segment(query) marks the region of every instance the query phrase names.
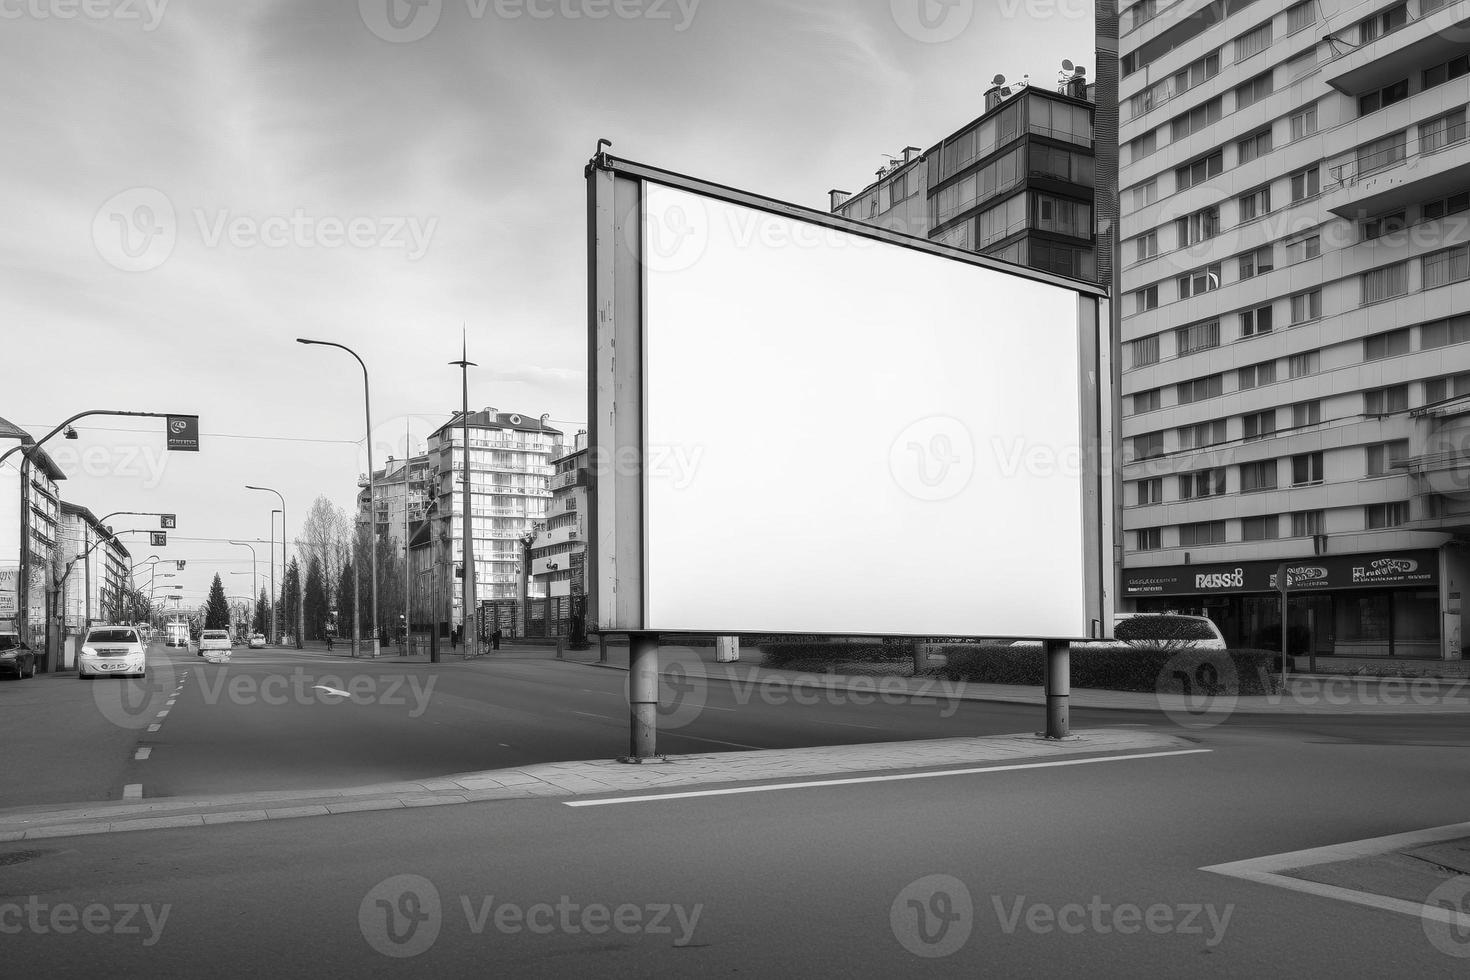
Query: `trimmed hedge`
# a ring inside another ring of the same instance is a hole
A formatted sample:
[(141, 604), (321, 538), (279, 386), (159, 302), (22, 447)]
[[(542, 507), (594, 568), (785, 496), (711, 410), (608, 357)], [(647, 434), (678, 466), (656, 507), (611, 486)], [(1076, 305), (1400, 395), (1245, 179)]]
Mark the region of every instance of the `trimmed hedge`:
[[(1209, 650), (1152, 650), (1129, 647), (1073, 649), (1070, 656), (1070, 681), (1072, 687), (1152, 693), (1199, 693), (1253, 695), (1274, 694), (1280, 690), (1280, 657), (1275, 652), (1255, 649)], [(948, 664), (933, 671), (950, 679), (983, 683), (1040, 686), (1045, 682), (1045, 652), (1033, 646), (943, 646)]]
[(808, 641), (768, 644), (762, 647), (765, 667), (786, 668), (800, 661), (805, 665), (801, 669), (811, 669), (813, 664), (824, 666), (842, 663), (875, 663), (911, 661), (913, 654), (913, 641), (864, 643), (839, 641), (831, 642)]

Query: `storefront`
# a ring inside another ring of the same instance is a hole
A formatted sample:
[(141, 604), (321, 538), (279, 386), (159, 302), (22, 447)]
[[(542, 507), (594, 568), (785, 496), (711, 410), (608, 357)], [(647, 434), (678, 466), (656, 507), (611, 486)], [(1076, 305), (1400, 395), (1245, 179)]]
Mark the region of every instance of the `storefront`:
[[(1446, 646), (1442, 633), (1440, 553), (1434, 550), (1406, 551), (1318, 557), (1287, 562), (1291, 585), (1288, 606), (1288, 645), (1292, 653), (1324, 656), (1440, 659), (1458, 656), (1458, 592), (1453, 593), (1455, 611), (1454, 643)], [(1280, 599), (1276, 584), (1277, 561), (1247, 562), (1125, 569), (1122, 574), (1122, 594), (1140, 612), (1172, 611), (1209, 616), (1219, 627), (1229, 646), (1279, 650), (1281, 641)]]

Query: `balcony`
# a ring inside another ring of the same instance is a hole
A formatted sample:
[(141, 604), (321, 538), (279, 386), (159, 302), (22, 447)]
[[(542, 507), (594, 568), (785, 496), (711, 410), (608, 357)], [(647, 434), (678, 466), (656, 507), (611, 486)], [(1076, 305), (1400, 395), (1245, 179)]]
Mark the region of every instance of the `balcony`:
[(1410, 413), (1421, 428), (1415, 441), (1421, 452), (1396, 464), (1417, 479), (1419, 489), (1458, 501), (1470, 501), (1470, 447), (1470, 397), (1461, 397), (1419, 408)]
[(1423, 150), (1415, 128), (1410, 128), (1401, 151), (1397, 148), (1351, 158), (1327, 167), (1324, 184), (1336, 181), (1336, 188), (1323, 187), (1329, 211), (1341, 217), (1356, 221), (1365, 215), (1392, 212), (1421, 201), (1444, 197), (1460, 192), (1470, 183), (1470, 159), (1465, 127), (1461, 126), (1449, 131), (1453, 141), (1439, 144), (1428, 150)]
[(1422, 68), (1444, 62), (1463, 53), (1466, 40), (1470, 35), (1470, 3), (1461, 0), (1413, 21), (1364, 45), (1358, 45), (1356, 34), (1352, 27), (1343, 28), (1331, 36), (1338, 40), (1329, 43), (1329, 50), (1341, 52), (1324, 66), (1324, 78), (1333, 88), (1352, 96), (1383, 87), (1399, 79), (1415, 74)]

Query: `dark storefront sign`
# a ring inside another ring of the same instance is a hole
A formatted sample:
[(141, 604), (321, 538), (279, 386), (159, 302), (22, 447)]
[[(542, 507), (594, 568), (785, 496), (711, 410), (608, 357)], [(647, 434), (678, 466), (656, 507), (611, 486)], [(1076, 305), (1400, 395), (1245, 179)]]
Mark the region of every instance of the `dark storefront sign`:
[[(1292, 592), (1334, 589), (1401, 587), (1433, 588), (1438, 586), (1438, 553), (1432, 549), (1336, 556), (1322, 556), (1287, 562)], [(1130, 597), (1256, 593), (1275, 591), (1278, 560), (1267, 560), (1133, 569), (1123, 570), (1123, 594)]]

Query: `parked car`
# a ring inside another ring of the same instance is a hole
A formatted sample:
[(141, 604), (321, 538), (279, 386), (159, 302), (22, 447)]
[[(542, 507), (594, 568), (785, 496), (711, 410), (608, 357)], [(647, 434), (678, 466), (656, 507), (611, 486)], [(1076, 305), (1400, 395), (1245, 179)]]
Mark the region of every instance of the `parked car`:
[(2, 632), (0, 636), (0, 674), (13, 675), (17, 680), (36, 676), (36, 658), (33, 650), (21, 641), (19, 635), (13, 632)]
[(109, 675), (145, 677), (146, 671), (146, 652), (138, 630), (131, 626), (96, 626), (87, 631), (77, 662), (79, 680)]
[[(1148, 648), (1199, 649), (1225, 650), (1227, 645), (1222, 633), (1209, 617), (1169, 613), (1122, 613), (1114, 615), (1113, 632), (1115, 639), (1080, 641), (1070, 643), (1071, 649), (1095, 649), (1128, 646), (1144, 649)], [(1019, 640), (1009, 644), (1016, 647), (1041, 647), (1039, 641)], [(1165, 619), (1191, 621), (1182, 631), (1177, 622), (1165, 624)], [(1129, 620), (1137, 620), (1133, 625), (1122, 627), (1125, 636), (1119, 636), (1120, 625)], [(1198, 634), (1187, 638), (1177, 638), (1180, 632)], [(1152, 621), (1157, 621), (1159, 629), (1151, 630)]]
[(248, 646), (251, 649), (259, 649), (266, 647), (266, 639), (264, 635), (259, 633), (255, 633), (250, 636)]

